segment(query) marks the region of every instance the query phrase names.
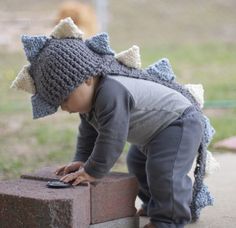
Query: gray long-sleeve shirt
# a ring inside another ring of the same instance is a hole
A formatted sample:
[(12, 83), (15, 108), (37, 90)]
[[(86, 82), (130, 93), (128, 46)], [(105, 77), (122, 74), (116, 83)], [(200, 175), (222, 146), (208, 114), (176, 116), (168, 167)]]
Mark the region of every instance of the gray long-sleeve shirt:
[(79, 113), (81, 120), (79, 127), (76, 151), (73, 161), (81, 161), (85, 162), (84, 170), (90, 175), (97, 178), (101, 178), (107, 174), (122, 153), (126, 141), (138, 145), (142, 147), (150, 141), (153, 135), (158, 133), (181, 115), (187, 107), (191, 106), (191, 102), (180, 93), (163, 85), (150, 81), (142, 79), (130, 78), (121, 75), (115, 76), (108, 75), (107, 77), (102, 77), (95, 91), (92, 108), (89, 113)]

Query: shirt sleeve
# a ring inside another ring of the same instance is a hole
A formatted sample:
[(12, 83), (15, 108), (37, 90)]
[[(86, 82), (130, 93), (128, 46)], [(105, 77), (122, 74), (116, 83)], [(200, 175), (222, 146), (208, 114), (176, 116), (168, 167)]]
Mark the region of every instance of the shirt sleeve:
[(88, 158), (91, 154), (96, 140), (98, 134), (96, 130), (92, 125), (88, 123), (84, 116), (80, 113), (80, 119), (81, 121), (78, 130), (77, 142), (76, 147), (76, 151), (74, 156), (73, 161), (81, 161), (86, 162)]
[(105, 176), (110, 170), (121, 154), (125, 145), (127, 138), (129, 129), (130, 111), (132, 107), (132, 103), (133, 99), (130, 94), (123, 85), (119, 85), (114, 82), (105, 84), (98, 92), (95, 103), (95, 113), (99, 127), (98, 128), (98, 135), (91, 155), (85, 164), (84, 169), (88, 174), (96, 178), (101, 178)]

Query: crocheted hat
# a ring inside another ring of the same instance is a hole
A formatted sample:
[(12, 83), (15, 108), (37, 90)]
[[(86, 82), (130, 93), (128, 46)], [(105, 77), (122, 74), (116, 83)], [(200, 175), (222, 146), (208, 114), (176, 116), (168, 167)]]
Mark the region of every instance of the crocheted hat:
[(23, 44), (26, 56), (30, 64), (24, 66), (13, 82), (10, 87), (26, 91), (32, 94), (31, 100), (33, 115), (33, 119), (37, 119), (55, 113), (63, 101), (71, 92), (88, 78), (107, 74), (118, 75), (116, 74), (132, 77), (147, 79), (149, 80), (150, 74), (166, 81), (171, 81), (176, 78), (169, 63), (168, 59), (164, 58), (160, 60), (146, 69), (141, 69), (141, 59), (138, 46), (134, 45), (130, 48), (117, 54), (110, 48), (109, 41), (109, 37), (107, 33), (101, 33), (83, 41), (83, 33), (74, 23), (70, 17), (60, 20), (49, 36), (34, 36), (22, 35), (21, 39)]
[(103, 62), (103, 58), (89, 49), (83, 42), (82, 37), (83, 32), (78, 29), (70, 18), (61, 21), (53, 30), (50, 37), (44, 36), (29, 36), (23, 35), (21, 39), (24, 46), (25, 53), (30, 64), (24, 67), (13, 82), (10, 88), (15, 88), (24, 90), (33, 94), (31, 99), (34, 120), (35, 119), (55, 113), (58, 109), (59, 106), (68, 95), (87, 78), (90, 76), (98, 74), (99, 67)]

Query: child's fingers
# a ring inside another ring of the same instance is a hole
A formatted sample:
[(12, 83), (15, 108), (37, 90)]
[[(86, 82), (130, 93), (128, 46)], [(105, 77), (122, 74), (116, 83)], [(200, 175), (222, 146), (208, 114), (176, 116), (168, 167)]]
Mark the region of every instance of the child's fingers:
[(78, 176), (74, 181), (72, 184), (73, 186), (78, 185), (81, 183), (87, 184), (89, 187), (90, 183), (90, 182), (86, 177), (82, 176)]
[(77, 162), (72, 162), (74, 163), (71, 163), (67, 165), (65, 165), (57, 169), (55, 172), (56, 175), (65, 175), (72, 172), (79, 170), (79, 169), (84, 165)]
[(69, 164), (71, 165), (67, 165), (64, 170), (64, 175), (68, 173), (74, 172), (74, 171), (78, 170), (78, 167), (74, 164)]
[(77, 179), (77, 174), (75, 173), (70, 173), (72, 174), (67, 174), (67, 175), (62, 177), (61, 179), (60, 177), (60, 181), (67, 182), (69, 182), (75, 179), (76, 177)]
[(79, 178), (78, 176), (72, 184), (73, 186), (77, 185), (83, 181), (83, 179), (80, 175)]
[(69, 173), (79, 170), (82, 165), (82, 164), (75, 162), (76, 163), (72, 163), (66, 166), (64, 170), (64, 175), (68, 173)]
[(64, 168), (67, 166), (63, 166), (57, 169), (56, 170), (54, 173), (57, 175), (61, 175), (64, 170)]

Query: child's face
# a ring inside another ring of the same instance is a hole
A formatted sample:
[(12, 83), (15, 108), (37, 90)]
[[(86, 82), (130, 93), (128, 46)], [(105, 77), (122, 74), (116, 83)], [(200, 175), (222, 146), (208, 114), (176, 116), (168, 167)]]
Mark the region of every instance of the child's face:
[(88, 112), (91, 110), (94, 92), (95, 92), (95, 87), (96, 87), (99, 80), (99, 77), (90, 77), (90, 78), (86, 80), (70, 93), (68, 97), (63, 101), (61, 105), (60, 105), (62, 110), (71, 113), (77, 113), (75, 112), (83, 113)]

